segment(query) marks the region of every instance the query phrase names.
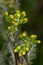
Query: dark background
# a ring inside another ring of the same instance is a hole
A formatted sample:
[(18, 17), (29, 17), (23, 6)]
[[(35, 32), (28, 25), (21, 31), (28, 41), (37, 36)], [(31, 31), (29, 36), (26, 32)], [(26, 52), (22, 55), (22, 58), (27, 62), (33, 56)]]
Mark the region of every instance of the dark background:
[(29, 22), (24, 25), (23, 25), (22, 29), (27, 31), (29, 35), (30, 34), (37, 34), (38, 35), (38, 39), (42, 40), (41, 41), (41, 44), (39, 45), (37, 45), (37, 57), (34, 61), (34, 64), (32, 65), (43, 65), (43, 0), (20, 0), (21, 6), (20, 4), (20, 9), (26, 11), (28, 19), (29, 19)]

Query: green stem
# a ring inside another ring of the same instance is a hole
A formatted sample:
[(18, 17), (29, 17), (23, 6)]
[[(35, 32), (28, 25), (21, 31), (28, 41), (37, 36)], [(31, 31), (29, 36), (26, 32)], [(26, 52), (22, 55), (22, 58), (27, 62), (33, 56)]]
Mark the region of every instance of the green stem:
[(15, 65), (15, 59), (12, 47), (11, 48), (11, 43), (8, 44), (8, 45), (10, 52), (12, 56), (13, 62)]
[(30, 65), (28, 59), (28, 57), (27, 53), (24, 57), (27, 65)]

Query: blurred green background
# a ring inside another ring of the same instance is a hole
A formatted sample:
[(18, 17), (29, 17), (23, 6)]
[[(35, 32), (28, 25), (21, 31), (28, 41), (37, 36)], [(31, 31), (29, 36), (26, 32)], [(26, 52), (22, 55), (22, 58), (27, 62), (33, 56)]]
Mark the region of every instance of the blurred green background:
[[(34, 61), (33, 59), (34, 63), (33, 65), (43, 65), (43, 0), (19, 0), (20, 2), (20, 10), (22, 11), (26, 11), (28, 19), (29, 19), (29, 22), (23, 25), (21, 29), (22, 31), (25, 30), (27, 31), (29, 35), (32, 34), (37, 34), (38, 35), (38, 39), (42, 40), (41, 41), (41, 44), (39, 45), (37, 45), (37, 51), (36, 55), (37, 53), (37, 57)], [(4, 40), (1, 34), (0, 35), (0, 51), (1, 51), (3, 44)], [(1, 28), (0, 30), (1, 32)], [(2, 42), (2, 40), (3, 40), (3, 41)]]

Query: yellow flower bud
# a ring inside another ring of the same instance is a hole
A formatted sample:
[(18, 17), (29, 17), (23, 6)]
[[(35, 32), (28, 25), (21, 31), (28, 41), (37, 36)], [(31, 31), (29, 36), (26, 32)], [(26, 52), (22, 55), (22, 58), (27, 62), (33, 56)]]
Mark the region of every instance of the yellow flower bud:
[(23, 16), (26, 16), (26, 12), (24, 11), (22, 12)]
[(8, 30), (12, 29), (10, 28), (12, 27), (8, 26)]
[(19, 56), (22, 56), (21, 52), (20, 54), (19, 52)]
[(20, 17), (20, 13), (18, 13), (17, 16)]
[(15, 48), (14, 50), (15, 54), (17, 51)]
[(31, 35), (31, 38), (35, 38), (37, 36), (35, 35)]
[(23, 34), (22, 32), (22, 36), (24, 36), (24, 37), (28, 35), (24, 32)]
[(29, 48), (26, 48), (26, 51), (29, 51)]
[(17, 13), (21, 12), (19, 11), (21, 10), (16, 10)]
[(15, 26), (18, 26), (18, 22), (15, 22)]
[(28, 18), (24, 18), (24, 21), (28, 22)]
[(21, 53), (24, 55), (27, 53), (24, 51)]
[(5, 15), (8, 15), (8, 12), (6, 10)]
[(42, 42), (40, 40), (36, 40), (38, 41), (36, 42), (40, 44)]
[(10, 15), (10, 18), (13, 19), (15, 17), (12, 15)]
[(12, 21), (13, 26), (15, 23), (15, 21)]
[(15, 17), (17, 14), (14, 14)]
[(20, 49), (21, 47), (22, 46), (17, 46), (17, 49)]

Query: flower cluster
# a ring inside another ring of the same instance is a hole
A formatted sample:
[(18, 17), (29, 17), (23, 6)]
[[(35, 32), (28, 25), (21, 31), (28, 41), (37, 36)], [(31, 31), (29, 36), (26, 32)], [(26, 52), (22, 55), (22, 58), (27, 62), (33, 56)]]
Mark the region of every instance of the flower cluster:
[(35, 40), (37, 39), (37, 35), (31, 35), (31, 37), (30, 41), (34, 43), (39, 43), (40, 45), (41, 41), (39, 40)]
[(14, 49), (14, 53), (18, 52), (19, 56), (25, 55), (26, 53), (27, 52), (28, 52), (30, 48), (29, 49), (30, 45), (31, 44), (26, 43), (28, 44), (23, 45), (19, 45)]
[(5, 12), (5, 19), (4, 17), (5, 21), (9, 24), (7, 27), (7, 29), (10, 33), (11, 34), (15, 33), (14, 32), (14, 28), (19, 26), (21, 24), (27, 23), (28, 22), (28, 18), (26, 18), (26, 12), (25, 11), (21, 12), (19, 11), (21, 10), (17, 10), (15, 14), (12, 15), (12, 13), (10, 16), (8, 12)]
[(33, 44), (39, 43), (40, 45), (41, 41), (39, 40), (35, 40), (37, 39), (37, 35), (32, 35), (29, 37), (28, 37), (26, 32), (23, 32), (23, 33), (19, 35), (20, 39), (23, 41), (22, 45), (18, 45), (14, 50), (14, 53), (18, 53), (20, 57), (21, 56), (22, 56), (29, 52), (32, 45)]
[[(37, 40), (37, 35), (32, 35), (29, 38), (26, 32), (23, 32), (22, 34), (18, 34), (19, 37), (19, 41), (21, 41), (21, 42), (19, 42), (20, 44), (15, 47), (14, 49), (14, 53), (18, 53), (19, 56), (22, 56), (24, 55), (30, 51), (30, 49), (32, 47), (33, 44), (39, 43), (40, 45), (41, 41), (40, 40)], [(13, 35), (15, 30), (16, 31), (16, 28), (18, 28), (19, 25), (21, 24), (23, 24), (28, 22), (28, 18), (26, 18), (26, 12), (24, 11), (23, 12), (20, 12), (20, 10), (17, 10), (16, 13), (14, 15), (9, 15), (9, 13), (8, 12), (5, 12), (5, 21), (8, 23), (7, 30), (10, 35)], [(17, 43), (18, 43), (18, 42)]]

